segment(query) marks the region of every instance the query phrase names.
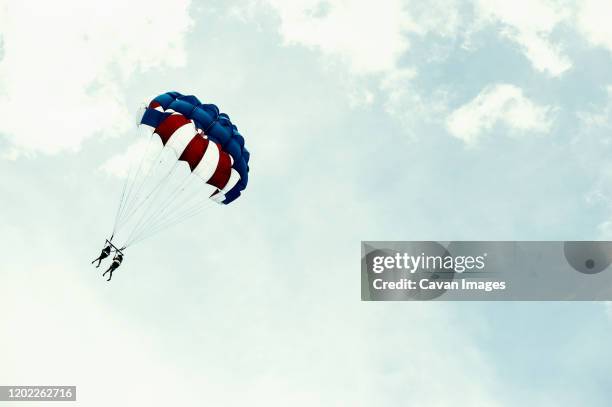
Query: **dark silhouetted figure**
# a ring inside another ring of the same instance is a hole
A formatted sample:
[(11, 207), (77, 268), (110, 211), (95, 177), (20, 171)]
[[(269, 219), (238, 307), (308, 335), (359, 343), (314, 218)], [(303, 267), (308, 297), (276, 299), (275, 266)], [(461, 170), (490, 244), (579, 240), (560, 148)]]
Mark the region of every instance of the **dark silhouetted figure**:
[(103, 274), (103, 276), (110, 272), (109, 279), (108, 277), (107, 281), (110, 281), (112, 277), (113, 271), (115, 271), (121, 264), (123, 259), (123, 255), (121, 253), (117, 253), (114, 257), (112, 262), (110, 266)]
[(92, 264), (98, 261), (98, 263), (96, 266), (97, 269), (100, 265), (102, 260), (106, 258), (110, 255), (111, 251), (111, 246), (108, 242), (103, 249), (99, 257), (92, 261)]

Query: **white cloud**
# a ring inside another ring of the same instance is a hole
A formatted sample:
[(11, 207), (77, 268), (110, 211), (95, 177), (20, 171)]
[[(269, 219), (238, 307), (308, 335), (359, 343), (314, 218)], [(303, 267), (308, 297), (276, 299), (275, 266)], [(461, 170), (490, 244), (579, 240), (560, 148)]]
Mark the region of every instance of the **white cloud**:
[[(280, 16), (280, 33), (286, 44), (295, 44), (317, 49), (326, 55), (341, 59), (347, 63), (352, 73), (357, 74), (385, 73), (397, 69), (399, 57), (409, 49), (409, 34), (424, 35), (432, 33), (444, 37), (455, 37), (463, 23), (458, 2), (453, 0), (441, 0), (427, 3), (424, 7), (422, 2), (397, 0), (378, 2), (335, 0), (324, 2), (317, 0), (303, 0), (288, 2), (277, 0), (266, 0)], [(502, 25), (501, 35), (519, 44), (535, 69), (557, 77), (572, 67), (572, 62), (563, 52), (562, 47), (551, 40), (552, 31), (571, 16), (572, 9), (550, 0), (519, 0), (515, 2), (500, 0), (479, 0), (476, 4), (476, 30), (490, 23)]]
[(268, 0), (268, 2), (278, 14), (280, 18), (280, 34), (286, 44), (296, 44), (317, 49), (327, 55), (337, 57), (346, 62), (353, 73), (361, 74), (380, 73), (394, 68), (400, 55), (407, 50), (409, 44), (404, 32), (412, 29), (416, 26), (407, 13), (402, 1), (396, 0), (377, 2), (338, 0), (324, 2), (317, 0), (301, 0), (288, 2), (281, 0)]
[(578, 28), (586, 39), (593, 45), (600, 46), (612, 51), (612, 26), (609, 22), (609, 17), (612, 13), (612, 3), (607, 0), (586, 0), (579, 2), (577, 20), (577, 24)]
[(552, 108), (538, 105), (523, 95), (523, 90), (511, 84), (497, 84), (485, 88), (471, 101), (452, 112), (447, 119), (447, 128), (452, 135), (461, 139), (468, 144), (473, 144), (487, 131), (491, 130), (496, 124), (501, 123), (512, 129), (520, 131), (546, 132), (550, 129), (552, 122)]
[[(414, 123), (414, 117), (418, 115), (432, 116), (438, 111), (441, 99), (432, 100), (422, 97), (412, 84), (418, 70), (411, 65), (407, 66), (402, 59), (410, 49), (410, 40), (431, 34), (440, 38), (453, 37), (458, 31), (462, 22), (457, 0), (438, 0), (427, 2), (392, 0), (380, 2), (345, 0), (301, 0), (288, 2), (280, 0), (262, 0), (280, 17), (279, 33), (285, 45), (299, 45), (318, 51), (325, 57), (324, 61), (339, 67), (340, 72), (346, 73), (344, 82), (349, 106), (359, 108), (372, 104), (375, 99), (383, 105), (386, 112), (403, 122)], [(429, 63), (436, 52), (432, 51), (428, 57)]]
[(281, 0), (264, 0), (278, 15), (280, 19), (279, 33), (286, 45), (300, 45), (321, 51), (324, 55), (346, 63), (351, 73), (358, 75), (383, 74), (399, 69), (399, 58), (411, 47), (408, 34), (425, 35), (431, 33), (441, 36), (453, 36), (461, 24), (456, 0), (439, 0), (427, 2), (392, 0), (377, 2), (358, 0), (298, 0), (289, 2)]
[[(510, 3), (502, 0), (479, 0), (476, 4), (475, 15), (470, 22), (462, 13), (460, 4), (452, 0), (440, 0), (426, 4), (414, 1), (396, 1), (374, 2), (335, 0), (324, 2), (316, 0), (303, 0), (291, 2), (276, 0), (265, 0), (280, 17), (279, 32), (285, 44), (303, 46), (320, 51), (330, 61), (345, 63), (347, 72), (354, 78), (347, 83), (358, 83), (360, 79), (374, 77), (381, 94), (379, 100), (389, 114), (407, 123), (414, 123), (415, 116), (426, 118), (443, 116), (448, 111), (446, 89), (432, 89), (425, 96), (414, 85), (419, 72), (431, 61), (414, 60), (410, 66), (400, 59), (410, 51), (410, 40), (418, 36), (432, 35), (442, 38), (456, 39), (460, 32), (474, 33), (492, 24), (501, 26), (501, 36), (517, 43), (534, 68), (553, 77), (559, 76), (572, 67), (572, 62), (563, 51), (562, 46), (551, 39), (553, 31), (572, 16), (572, 9), (548, 0), (522, 0)], [(479, 124), (487, 128), (486, 120), (521, 121), (510, 125), (514, 128), (541, 130), (548, 127), (548, 120), (541, 122), (542, 114), (548, 119), (548, 110), (542, 111), (523, 97), (519, 89), (502, 87), (488, 97), (508, 97), (500, 105), (497, 118), (490, 117)], [(367, 105), (373, 99), (361, 97), (356, 99), (354, 92), (349, 91), (350, 105), (355, 106)], [(456, 115), (452, 127), (456, 133), (467, 134), (461, 127), (460, 118)], [(372, 93), (368, 89), (357, 94), (366, 95)], [(477, 135), (482, 130), (474, 130)]]
[(26, 152), (56, 153), (60, 151), (78, 149), (82, 141), (96, 134), (111, 135), (126, 129), (131, 123), (131, 109), (126, 107), (121, 88), (127, 78), (139, 70), (144, 70), (161, 65), (175, 66), (184, 64), (183, 37), (192, 23), (188, 14), (189, 0), (181, 0), (170, 2), (137, 0), (128, 2), (117, 0), (102, 2), (89, 1), (77, 2), (65, 0), (56, 2), (27, 1), (3, 2), (0, 6), (0, 33), (3, 45), (3, 57), (0, 61), (0, 109), (3, 113), (3, 119), (0, 123), (0, 134), (8, 138), (13, 148), (8, 156)]
[(120, 178), (126, 178), (131, 167), (134, 162), (139, 162), (146, 153), (149, 143), (146, 139), (140, 139), (128, 147), (124, 152), (116, 154), (110, 158), (100, 166), (100, 170), (110, 175)]
[(477, 12), (481, 20), (485, 22), (500, 23), (502, 26), (501, 35), (519, 44), (535, 69), (545, 72), (554, 77), (559, 76), (572, 67), (572, 61), (564, 54), (560, 45), (553, 42), (550, 37), (554, 29), (570, 16), (570, 10), (556, 2), (547, 0), (519, 0), (511, 2), (503, 0), (479, 0), (477, 4)]

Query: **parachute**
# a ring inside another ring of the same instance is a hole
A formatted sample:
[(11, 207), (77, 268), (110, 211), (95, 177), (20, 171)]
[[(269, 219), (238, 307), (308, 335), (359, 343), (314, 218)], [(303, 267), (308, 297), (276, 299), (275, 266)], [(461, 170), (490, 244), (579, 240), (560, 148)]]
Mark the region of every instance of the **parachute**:
[(227, 114), (221, 113), (215, 104), (202, 104), (195, 95), (183, 95), (174, 91), (159, 95), (138, 112), (138, 129), (146, 135), (136, 149), (136, 153), (128, 156), (130, 164), (115, 217), (111, 240), (115, 239), (115, 245), (124, 249), (145, 239), (171, 226), (186, 220), (209, 207), (209, 201), (226, 206), (239, 198), (247, 186), (250, 154), (246, 148), (244, 139)]

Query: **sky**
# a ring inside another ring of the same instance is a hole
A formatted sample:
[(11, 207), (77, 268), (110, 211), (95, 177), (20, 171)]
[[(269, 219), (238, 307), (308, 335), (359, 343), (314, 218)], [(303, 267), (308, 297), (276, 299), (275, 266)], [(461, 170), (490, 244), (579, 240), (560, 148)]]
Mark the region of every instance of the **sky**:
[[(0, 384), (77, 385), (79, 405), (90, 406), (260, 406), (609, 406), (611, 397), (611, 306), (596, 302), (373, 303), (360, 301), (360, 240), (583, 240), (612, 238), (612, 26), (608, 21), (612, 3), (602, 0), (354, 1), (342, 0), (179, 1), (0, 1), (0, 244), (3, 261), (0, 267)], [(123, 264), (108, 284), (90, 264), (111, 230), (123, 182), (117, 175), (122, 157), (140, 140), (134, 117), (139, 105), (170, 89), (194, 95), (227, 111), (242, 133), (251, 154), (249, 186), (241, 198), (228, 207), (215, 207), (130, 249)]]

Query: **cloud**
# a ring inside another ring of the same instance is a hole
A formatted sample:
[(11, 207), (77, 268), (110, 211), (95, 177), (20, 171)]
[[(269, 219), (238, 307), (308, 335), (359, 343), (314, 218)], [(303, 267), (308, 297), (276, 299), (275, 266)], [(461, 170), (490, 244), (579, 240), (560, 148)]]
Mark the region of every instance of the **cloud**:
[(280, 19), (279, 31), (286, 45), (300, 45), (319, 50), (326, 55), (339, 59), (346, 63), (352, 72), (358, 74), (380, 73), (395, 68), (398, 59), (407, 49), (409, 44), (404, 32), (415, 28), (415, 24), (407, 13), (402, 1), (396, 0), (381, 2), (369, 2), (338, 0), (325, 2), (317, 0), (301, 0), (289, 2), (278, 0), (268, 0), (268, 4), (277, 12)]
[(455, 38), (466, 23), (474, 26), (467, 31), (475, 32), (490, 24), (500, 24), (502, 36), (520, 45), (525, 55), (537, 70), (557, 77), (572, 67), (572, 63), (559, 44), (554, 43), (551, 39), (552, 31), (571, 17), (573, 9), (548, 0), (522, 0), (511, 3), (501, 0), (480, 0), (476, 2), (476, 16), (469, 22), (463, 19), (459, 2), (451, 0), (440, 0), (428, 3), (424, 7), (421, 2), (395, 0), (378, 3), (335, 0), (324, 2), (317, 0), (303, 0), (291, 2), (276, 0), (266, 0), (268, 4), (276, 11), (280, 19), (279, 31), (285, 43), (291, 45), (300, 45), (320, 50), (323, 54), (345, 61), (353, 74), (387, 73), (399, 68), (398, 59), (410, 49), (409, 35), (435, 34), (440, 37)]
[(506, 38), (520, 45), (524, 53), (535, 69), (555, 77), (559, 76), (572, 67), (572, 63), (568, 56), (564, 54), (561, 46), (553, 42), (550, 37), (554, 29), (569, 17), (571, 10), (554, 2), (546, 0), (520, 0), (512, 2), (501, 0), (478, 0), (476, 10), (481, 21), (501, 24), (501, 35)]
[(36, 2), (27, 0), (18, 2), (0, 2), (0, 35), (2, 39), (3, 56), (0, 62), (0, 109), (3, 113), (3, 119), (0, 123), (0, 135), (8, 138), (13, 150), (6, 155), (14, 157), (21, 153), (55, 153), (66, 150), (77, 150), (83, 141), (95, 135), (112, 135), (127, 129), (131, 122), (131, 109), (126, 106), (121, 86), (136, 72), (159, 66), (181, 66), (185, 60), (183, 45), (185, 33), (192, 24), (188, 14), (189, 0), (181, 0), (170, 2), (137, 0), (128, 2), (117, 0), (103, 2), (83, 1)]
[[(345, 86), (349, 107), (362, 108), (379, 102), (387, 113), (404, 123), (414, 123), (415, 116), (430, 117), (438, 112), (441, 98), (434, 101), (422, 96), (412, 84), (419, 70), (413, 67), (423, 62), (422, 57), (414, 61), (404, 59), (411, 48), (411, 41), (431, 35), (437, 39), (446, 40), (455, 36), (462, 24), (457, 0), (435, 0), (425, 4), (421, 2), (396, 0), (377, 2), (338, 0), (323, 1), (317, 0), (301, 0), (289, 2), (278, 0), (264, 0), (258, 4), (266, 4), (279, 18), (279, 33), (286, 46), (301, 46), (319, 52), (323, 57), (323, 63), (333, 65), (341, 75), (339, 86)], [(429, 52), (426, 58), (429, 62), (436, 52)], [(239, 18), (244, 19), (244, 13), (239, 13)], [(437, 96), (440, 92), (430, 92)]]
[(128, 175), (128, 173), (134, 162), (139, 162), (142, 160), (148, 149), (149, 143), (146, 139), (139, 139), (139, 140), (127, 147), (124, 152), (115, 154), (101, 165), (99, 169), (109, 175), (125, 179)]
[(600, 46), (612, 51), (612, 27), (609, 23), (608, 17), (612, 14), (612, 3), (606, 0), (584, 0), (579, 3), (577, 17), (577, 27), (584, 37), (593, 45)]
[[(460, 2), (449, 0), (434, 1), (424, 6), (420, 2), (410, 1), (366, 2), (301, 0), (297, 2), (285, 2), (277, 0), (264, 1), (279, 17), (279, 32), (285, 45), (299, 45), (321, 52), (328, 62), (344, 64), (348, 79), (350, 105), (356, 107), (372, 104), (375, 98), (382, 104), (386, 112), (412, 128), (417, 118), (438, 120), (446, 115), (449, 109), (447, 102), (452, 94), (452, 88), (435, 86), (425, 92), (419, 84), (420, 74), (425, 72), (429, 63), (438, 65), (441, 61), (432, 62), (431, 57), (441, 50), (456, 47), (458, 39), (464, 46), (472, 35), (492, 25), (499, 26), (501, 37), (517, 43), (526, 57), (537, 71), (557, 78), (572, 67), (572, 61), (564, 52), (562, 45), (552, 39), (553, 31), (572, 18), (572, 9), (547, 0), (523, 0), (511, 4), (501, 0), (480, 0), (475, 3), (474, 15), (470, 15)], [(489, 97), (502, 97), (498, 118), (485, 116), (494, 121), (504, 117), (515, 117), (522, 122), (510, 124), (512, 128), (543, 130), (549, 122), (537, 122), (546, 112), (540, 110), (523, 97), (519, 90), (508, 87), (501, 87)], [(419, 49), (412, 49), (413, 42), (422, 40), (428, 43), (428, 52), (423, 55)], [(461, 128), (460, 117), (455, 116), (452, 127), (456, 134), (468, 134)], [(483, 129), (487, 127), (486, 122), (479, 122)], [(356, 94), (352, 89), (361, 89)]]
[(483, 133), (493, 128), (496, 124), (500, 123), (512, 129), (520, 131), (546, 132), (550, 129), (552, 122), (552, 108), (538, 105), (524, 96), (522, 89), (510, 84), (497, 84), (485, 88), (471, 101), (452, 112), (447, 119), (447, 128), (451, 134), (469, 144), (476, 143)]
[(424, 36), (428, 34), (434, 34), (441, 37), (453, 37), (461, 25), (461, 19), (457, 0), (436, 0), (426, 3), (412, 1), (392, 0), (381, 2), (338, 0), (300, 0), (289, 2), (278, 0), (264, 0), (263, 3), (268, 5), (279, 17), (279, 32), (285, 45), (299, 45), (317, 50), (334, 60), (343, 62), (353, 75), (385, 74), (405, 67), (400, 66), (400, 59), (410, 48), (410, 35)]

